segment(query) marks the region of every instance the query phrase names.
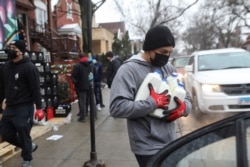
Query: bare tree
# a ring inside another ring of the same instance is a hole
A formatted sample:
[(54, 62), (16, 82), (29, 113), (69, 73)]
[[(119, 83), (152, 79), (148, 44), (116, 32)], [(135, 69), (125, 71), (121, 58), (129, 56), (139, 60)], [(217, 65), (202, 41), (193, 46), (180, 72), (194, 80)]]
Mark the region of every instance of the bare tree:
[[(240, 13), (240, 11), (236, 11), (236, 9), (233, 9), (228, 0), (211, 0), (209, 1), (205, 1), (205, 3), (201, 5), (198, 12), (194, 14), (193, 20), (189, 21), (195, 24), (189, 24), (187, 29), (183, 35), (183, 39), (185, 43), (186, 48), (189, 53), (195, 50), (200, 49), (224, 48), (231, 47), (240, 47), (242, 42), (240, 38), (240, 30), (241, 26), (244, 26), (246, 21), (242, 21), (248, 19), (246, 18), (240, 17), (234, 13)], [(238, 9), (243, 8), (243, 6), (239, 7), (238, 5)]]
[(214, 23), (214, 27), (216, 27), (218, 35), (218, 47), (230, 47), (234, 46), (235, 47), (239, 47), (241, 42), (239, 37), (240, 33), (240, 27), (244, 25), (244, 21), (239, 17), (232, 12), (235, 11), (229, 4), (228, 6), (228, 0), (211, 0), (208, 4), (207, 1), (204, 5), (206, 6), (208, 11), (209, 9), (210, 13), (212, 13), (211, 17)]
[(245, 26), (250, 27), (250, 21), (248, 21), (250, 18), (250, 1), (248, 0), (228, 0), (223, 2), (225, 3), (221, 5), (224, 6), (228, 6), (232, 14), (234, 15), (243, 22)]
[(81, 0), (79, 1), (80, 9), (81, 16), (82, 26), (82, 39), (83, 41), (82, 50), (84, 53), (88, 53), (88, 41), (87, 36), (88, 38), (87, 27), (88, 29), (87, 24), (87, 5), (86, 1), (81, 1)]
[[(87, 4), (86, 0), (73, 0), (79, 3), (80, 9), (80, 15), (82, 23), (81, 28), (82, 26), (82, 39), (83, 41), (82, 50), (84, 53), (88, 53), (89, 51), (88, 49), (90, 44), (88, 42), (88, 32), (87, 21), (87, 17), (89, 17), (87, 11)], [(91, 5), (92, 9), (90, 9), (92, 14), (93, 16), (93, 14), (105, 1), (106, 0), (101, 0), (96, 3), (94, 3), (91, 1), (89, 1), (93, 4)]]
[(171, 24), (184, 14), (190, 7), (196, 4), (199, 0), (192, 0), (194, 1), (187, 4), (183, 2), (179, 2), (173, 1), (176, 3), (174, 4), (170, 1), (157, 0), (153, 0), (133, 1), (135, 0), (130, 1), (129, 5), (127, 6), (125, 5), (129, 2), (123, 3), (126, 1), (122, 0), (114, 0), (117, 9), (124, 18), (126, 22), (130, 24), (130, 25), (134, 31), (133, 33), (140, 36), (145, 35), (146, 32), (152, 27), (153, 27), (158, 24), (164, 24), (172, 22)]
[(196, 50), (204, 50), (214, 48), (216, 47), (216, 43), (215, 40), (217, 35), (216, 32), (215, 27), (209, 22), (211, 21), (206, 18), (202, 18), (202, 17), (195, 21), (194, 26), (187, 28), (187, 29), (183, 34), (182, 38), (185, 44), (185, 47), (188, 54)]

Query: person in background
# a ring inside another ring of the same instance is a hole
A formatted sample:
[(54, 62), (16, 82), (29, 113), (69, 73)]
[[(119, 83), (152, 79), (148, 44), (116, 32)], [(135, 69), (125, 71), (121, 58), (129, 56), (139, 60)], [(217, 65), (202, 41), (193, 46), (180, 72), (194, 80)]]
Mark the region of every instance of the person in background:
[(31, 167), (32, 153), (38, 148), (37, 144), (32, 143), (32, 139), (30, 135), (31, 129), (33, 125), (34, 109), (34, 103), (36, 107), (35, 116), (37, 112), (38, 113), (43, 113), (42, 109), (40, 89), (40, 85), (39, 74), (38, 70), (35, 66), (31, 61), (29, 57), (24, 57), (24, 53), (26, 50), (26, 46), (25, 42), (21, 40), (16, 40), (18, 41), (13, 41), (10, 45), (10, 49), (8, 52), (9, 61), (6, 62), (3, 67), (3, 79), (2, 81), (5, 89), (3, 97), (6, 99), (6, 107), (3, 112), (2, 122), (1, 133), (3, 139), (11, 144), (21, 148), (22, 150), (21, 155), (23, 159), (22, 167)]
[(111, 85), (113, 80), (115, 76), (117, 71), (121, 65), (121, 61), (120, 61), (119, 57), (115, 56), (114, 55), (112, 51), (110, 51), (106, 53), (106, 58), (109, 63), (108, 65), (107, 72), (107, 80), (108, 88), (111, 88)]
[[(189, 94), (187, 93), (184, 101), (182, 101), (178, 98), (174, 97), (177, 107), (170, 111), (168, 111), (166, 106), (170, 103), (170, 97), (167, 90), (160, 93), (155, 92), (155, 89), (149, 84), (148, 88), (150, 93), (146, 100), (141, 100), (135, 101), (136, 94), (145, 77), (156, 70), (161, 70), (164, 77), (168, 76), (172, 73), (176, 71), (174, 67), (171, 64), (167, 63), (171, 53), (175, 45), (174, 37), (168, 27), (161, 25), (159, 25), (152, 28), (147, 32), (143, 46), (143, 51), (131, 57), (129, 60), (125, 61), (118, 71), (113, 81), (110, 93), (110, 105), (109, 107), (111, 115), (116, 118), (126, 118), (127, 120), (128, 134), (130, 142), (130, 146), (133, 153), (134, 153), (140, 167), (145, 167), (152, 157), (159, 151), (171, 142), (177, 138), (175, 124), (177, 119), (183, 116), (187, 116), (191, 111), (191, 99)], [(161, 118), (154, 118), (148, 114), (157, 108), (161, 108), (165, 110), (163, 113), (170, 113)]]
[(103, 103), (102, 93), (101, 86), (102, 79), (103, 75), (103, 71), (102, 64), (96, 61), (98, 60), (94, 59), (93, 60), (94, 68), (93, 72), (94, 70), (94, 88), (96, 103), (96, 108), (99, 112), (100, 111), (103, 109), (100, 107), (105, 107), (105, 105)]
[(87, 98), (89, 90), (90, 90), (89, 76), (90, 70), (88, 59), (88, 58), (89, 57), (82, 54), (80, 56), (79, 63), (78, 63), (73, 66), (72, 75), (72, 80), (75, 86), (75, 90), (78, 98), (79, 110), (79, 116), (78, 121), (81, 122), (86, 122), (87, 110), (87, 103), (88, 98)]

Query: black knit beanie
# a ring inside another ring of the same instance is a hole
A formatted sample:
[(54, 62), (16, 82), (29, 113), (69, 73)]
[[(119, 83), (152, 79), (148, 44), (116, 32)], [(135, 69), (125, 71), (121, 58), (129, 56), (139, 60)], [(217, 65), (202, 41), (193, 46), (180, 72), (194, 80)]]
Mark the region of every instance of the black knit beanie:
[(13, 41), (9, 44), (12, 45), (13, 45), (17, 47), (20, 51), (24, 53), (26, 50), (26, 45), (24, 41), (22, 40), (16, 40), (18, 41)]
[(167, 26), (159, 25), (150, 29), (147, 33), (145, 37), (145, 40), (143, 46), (143, 50), (146, 51), (150, 51), (161, 47), (170, 46), (175, 46), (175, 41), (173, 35)]
[(113, 57), (114, 55), (112, 51), (108, 51), (106, 54), (106, 57)]

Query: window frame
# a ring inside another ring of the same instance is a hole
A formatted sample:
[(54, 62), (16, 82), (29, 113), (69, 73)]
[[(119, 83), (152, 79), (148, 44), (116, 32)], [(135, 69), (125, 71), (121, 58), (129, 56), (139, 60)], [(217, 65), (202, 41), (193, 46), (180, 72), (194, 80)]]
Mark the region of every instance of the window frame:
[[(181, 149), (186, 146), (191, 142), (211, 133), (217, 132), (226, 128), (228, 132), (230, 132), (229, 136), (235, 136), (236, 140), (236, 161), (237, 167), (248, 167), (247, 154), (247, 143), (246, 134), (247, 128), (250, 128), (250, 113), (248, 112), (244, 112), (228, 118), (222, 120), (212, 124), (199, 129), (178, 139), (177, 140), (172, 142), (167, 146), (157, 153), (151, 160), (147, 166), (148, 167), (160, 167), (164, 161), (164, 159), (170, 156), (175, 153), (179, 149)], [(191, 153), (200, 148), (214, 142), (218, 141), (220, 140), (214, 140), (216, 141), (211, 141), (202, 146), (197, 146), (197, 148), (193, 148), (189, 153)], [(178, 158), (181, 160), (188, 155), (190, 155), (184, 153), (182, 158)], [(167, 164), (170, 166), (174, 166), (180, 161), (176, 161), (175, 164)]]

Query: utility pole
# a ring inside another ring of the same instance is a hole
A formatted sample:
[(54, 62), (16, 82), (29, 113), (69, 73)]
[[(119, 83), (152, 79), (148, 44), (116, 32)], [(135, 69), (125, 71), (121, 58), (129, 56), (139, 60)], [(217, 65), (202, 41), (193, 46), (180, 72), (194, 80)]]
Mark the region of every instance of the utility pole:
[[(90, 123), (91, 141), (91, 145), (90, 160), (84, 163), (83, 167), (105, 167), (105, 165), (103, 161), (101, 160), (97, 160), (96, 146), (95, 143), (95, 125), (96, 109), (94, 99), (94, 83), (93, 79), (89, 81), (90, 83)], [(86, 7), (80, 9), (86, 9), (86, 14), (87, 32), (87, 46), (88, 52), (90, 55), (88, 56), (91, 56), (92, 52), (92, 4), (91, 0), (86, 0), (85, 2)], [(91, 62), (90, 67), (90, 71), (93, 75), (93, 65)], [(85, 42), (84, 46), (86, 44)]]

